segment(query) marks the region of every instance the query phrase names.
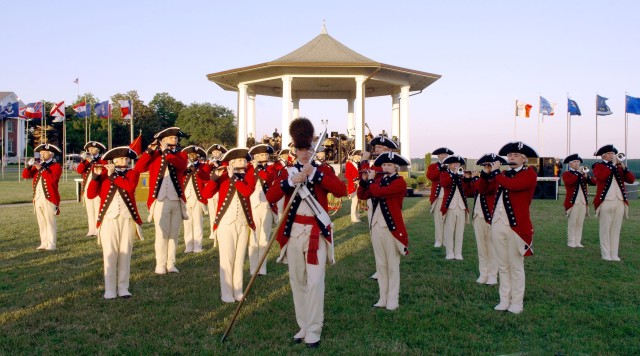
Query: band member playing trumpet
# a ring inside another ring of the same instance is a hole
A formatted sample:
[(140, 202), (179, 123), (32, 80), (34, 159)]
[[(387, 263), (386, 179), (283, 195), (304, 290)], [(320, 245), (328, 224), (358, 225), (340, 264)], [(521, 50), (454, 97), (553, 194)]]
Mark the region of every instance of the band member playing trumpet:
[[(297, 162), (292, 166), (281, 170), (267, 193), (267, 200), (274, 204), (284, 197), (286, 204), (293, 199), (289, 212), (283, 215), (283, 221), (277, 235), (277, 239), (281, 247), (281, 252), (277, 262), (287, 263), (297, 322), (300, 329), (293, 337), (295, 342), (305, 342), (309, 348), (319, 347), (324, 317), (324, 279), (326, 262), (334, 263), (330, 216), (327, 213), (327, 194), (331, 193), (336, 197), (346, 196), (347, 192), (345, 184), (326, 166), (318, 165), (312, 160), (314, 153), (312, 146), (314, 127), (307, 118), (297, 118), (291, 122), (289, 130), (297, 156)], [(296, 185), (300, 185), (297, 195), (293, 196)]]
[[(269, 156), (275, 152), (270, 145), (264, 144), (258, 144), (250, 149), (249, 152), (253, 159), (252, 163), (249, 167), (247, 174), (253, 174), (253, 180), (256, 184), (255, 188), (250, 198), (252, 211), (255, 225), (255, 230), (251, 231), (248, 250), (251, 274), (255, 274), (260, 258), (268, 252), (267, 249), (274, 219), (274, 211), (266, 198), (266, 194), (270, 187), (275, 175), (273, 165), (269, 165)], [(267, 271), (266, 263), (265, 261), (258, 272), (259, 275), (266, 275)]]
[(109, 160), (113, 162), (102, 165), (94, 165), (92, 174), (87, 189), (87, 196), (91, 199), (100, 200), (100, 207), (96, 225), (98, 229), (98, 235), (103, 252), (105, 289), (104, 299), (112, 299), (118, 297), (129, 298), (133, 295), (129, 292), (130, 264), (133, 245), (133, 241), (136, 235), (142, 240), (141, 219), (135, 199), (135, 190), (137, 186), (140, 174), (137, 170), (129, 169), (129, 160), (137, 158), (137, 154), (127, 146), (121, 146), (108, 151), (103, 158), (105, 162)]
[(35, 148), (34, 152), (39, 152), (40, 156), (40, 162), (36, 162), (32, 159), (25, 162), (25, 167), (22, 173), (22, 179), (34, 178), (32, 183), (34, 211), (38, 221), (40, 240), (41, 242), (37, 249), (42, 250), (55, 250), (57, 242), (57, 224), (56, 217), (59, 213), (60, 198), (58, 186), (62, 171), (61, 165), (56, 162), (54, 158), (55, 154), (62, 154), (62, 152), (57, 146), (48, 143), (39, 145)]
[[(274, 162), (273, 166), (274, 176), (281, 170), (291, 166), (296, 158), (296, 155), (288, 148), (286, 148), (281, 150), (277, 153), (278, 159)], [(284, 199), (282, 199), (276, 203), (276, 209), (278, 216), (278, 220), (280, 220), (284, 205)]]
[[(208, 163), (211, 168), (212, 173), (222, 165), (221, 158), (223, 154), (227, 152), (227, 149), (223, 146), (219, 144), (214, 144), (207, 149), (207, 154), (209, 155), (209, 159)], [(210, 234), (209, 239), (214, 240), (214, 248), (216, 245), (215, 236), (213, 226), (217, 209), (218, 201), (218, 195), (216, 192), (213, 197), (209, 199), (207, 204), (210, 223)]]
[(596, 194), (594, 200), (594, 205), (599, 222), (599, 234), (602, 260), (613, 261), (621, 261), (618, 254), (620, 234), (623, 217), (628, 215), (628, 200), (625, 187), (625, 183), (632, 184), (635, 180), (634, 174), (626, 167), (623, 161), (624, 154), (619, 154), (617, 149), (612, 145), (606, 145), (598, 149), (594, 155), (601, 156), (602, 162), (597, 162), (592, 166), (593, 174), (596, 180)]
[(369, 224), (376, 265), (376, 270), (379, 289), (379, 300), (373, 307), (385, 308), (392, 311), (399, 307), (400, 272), (400, 256), (408, 254), (408, 236), (402, 216), (402, 204), (406, 191), (406, 183), (403, 177), (398, 174), (399, 166), (406, 166), (411, 163), (405, 158), (392, 152), (388, 152), (380, 155), (374, 162), (374, 166), (382, 168), (383, 178), (376, 181), (376, 171), (369, 170), (366, 178), (361, 181), (358, 190), (358, 195), (363, 198), (371, 199), (373, 212)]
[(202, 191), (209, 178), (211, 170), (211, 166), (202, 162), (207, 156), (205, 151), (200, 147), (192, 145), (181, 150), (186, 153), (188, 158), (187, 168), (184, 177), (184, 182), (187, 213), (190, 219), (183, 221), (184, 231), (185, 248), (184, 253), (189, 253), (193, 252), (197, 253), (202, 252), (203, 228), (203, 217), (207, 207), (207, 200), (203, 196)]
[(358, 207), (357, 184), (360, 179), (359, 167), (360, 163), (361, 155), (361, 150), (354, 150), (349, 153), (349, 158), (346, 164), (345, 171), (345, 177), (347, 180), (347, 187), (349, 196), (351, 200), (351, 222), (359, 222), (361, 221), (358, 215)]
[(448, 169), (442, 172), (439, 181), (443, 194), (443, 201), (440, 209), (444, 225), (443, 242), (445, 247), (447, 260), (463, 260), (462, 251), (464, 228), (468, 210), (465, 192), (470, 189), (470, 179), (463, 180), (464, 171), (462, 167), (466, 162), (463, 158), (458, 155), (451, 155), (442, 162), (448, 166)]
[(203, 191), (204, 198), (210, 198), (216, 193), (220, 193), (214, 223), (214, 228), (219, 247), (220, 255), (219, 263), (220, 267), (221, 299), (224, 303), (231, 303), (242, 300), (243, 294), (243, 271), (244, 261), (247, 249), (248, 238), (255, 228), (251, 207), (250, 197), (255, 187), (252, 174), (246, 174), (247, 162), (251, 159), (246, 148), (235, 148), (230, 150), (220, 159), (228, 165), (221, 165), (212, 175), (211, 179), (206, 185)]
[(441, 247), (443, 243), (444, 225), (441, 209), (443, 194), (439, 181), (442, 172), (446, 172), (446, 167), (443, 161), (450, 155), (454, 155), (453, 151), (445, 147), (442, 147), (434, 150), (433, 154), (436, 155), (438, 160), (427, 167), (426, 176), (431, 182), (430, 202), (431, 206), (430, 211), (434, 214), (435, 236), (435, 240), (434, 247)]
[(565, 213), (568, 220), (568, 234), (567, 245), (572, 248), (579, 247), (585, 247), (581, 244), (583, 225), (585, 217), (588, 213), (588, 198), (587, 185), (596, 185), (595, 179), (587, 174), (588, 168), (579, 166), (584, 160), (577, 154), (573, 154), (568, 156), (564, 159), (563, 164), (568, 164), (569, 168), (562, 175), (562, 179), (566, 189), (566, 195), (564, 203)]
[(160, 275), (179, 272), (175, 265), (176, 261), (176, 251), (180, 229), (181, 221), (188, 219), (185, 202), (184, 187), (184, 173), (187, 167), (187, 161), (186, 154), (177, 150), (178, 138), (187, 136), (177, 127), (171, 127), (154, 134), (154, 140), (140, 157), (135, 166), (136, 170), (141, 173), (149, 171), (150, 186), (147, 204), (149, 211), (149, 221), (153, 220), (155, 225), (155, 244), (156, 262), (155, 273)]
[(77, 173), (82, 174), (82, 180), (81, 191), (84, 205), (86, 209), (88, 221), (88, 232), (86, 236), (97, 236), (97, 220), (100, 204), (100, 199), (89, 199), (87, 196), (86, 187), (88, 183), (88, 179), (91, 175), (93, 171), (93, 166), (97, 164), (104, 164), (108, 163), (101, 158), (101, 153), (106, 151), (106, 147), (101, 143), (96, 141), (90, 141), (85, 144), (82, 156), (82, 161), (78, 164)]

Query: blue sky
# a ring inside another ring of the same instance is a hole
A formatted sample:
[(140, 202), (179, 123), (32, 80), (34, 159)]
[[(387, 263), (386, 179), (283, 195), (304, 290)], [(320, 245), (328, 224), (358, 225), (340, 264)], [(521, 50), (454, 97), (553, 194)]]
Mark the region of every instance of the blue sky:
[[(19, 52), (0, 57), (0, 91), (15, 91), (25, 103), (42, 99), (73, 101), (79, 91), (73, 80), (80, 77), (80, 92), (90, 91), (104, 101), (114, 94), (135, 89), (146, 103), (158, 92), (167, 92), (184, 103), (211, 102), (236, 110), (236, 95), (206, 80), (206, 74), (274, 60), (298, 48), (320, 33), (323, 19), (331, 36), (359, 53), (379, 62), (443, 75), (439, 81), (410, 100), (411, 153), (414, 158), (439, 146), (448, 146), (465, 157), (477, 157), (486, 152), (497, 151), (503, 143), (513, 140), (515, 99), (533, 104), (532, 119), (517, 119), (517, 138), (530, 144), (546, 156), (566, 156), (566, 94), (579, 103), (583, 116), (573, 116), (571, 151), (588, 157), (595, 151), (595, 94), (606, 96), (614, 115), (599, 118), (598, 144), (612, 143), (624, 151), (624, 94), (640, 97), (640, 48), (638, 44), (640, 3), (636, 1), (336, 1), (316, 2), (292, 1), (102, 1), (13, 1), (3, 5), (5, 48), (15, 39)], [(321, 119), (329, 119), (331, 130), (346, 131), (346, 102), (335, 100), (301, 101), (301, 113), (319, 124)], [(366, 100), (366, 121), (375, 133), (391, 127), (391, 99), (386, 97)], [(280, 122), (281, 99), (257, 97), (258, 136), (271, 132)], [(557, 105), (555, 117), (545, 118), (543, 144), (538, 133), (538, 99), (540, 95)], [(629, 156), (640, 158), (640, 116), (629, 115)]]

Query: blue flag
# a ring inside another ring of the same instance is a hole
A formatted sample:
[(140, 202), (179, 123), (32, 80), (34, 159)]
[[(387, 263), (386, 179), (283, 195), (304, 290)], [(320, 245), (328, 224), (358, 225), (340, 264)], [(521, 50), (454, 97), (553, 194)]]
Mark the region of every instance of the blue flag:
[(540, 96), (540, 114), (548, 116), (550, 116), (554, 115), (554, 109), (546, 99)]
[(597, 106), (596, 110), (597, 110), (596, 114), (600, 116), (604, 116), (613, 114), (609, 107), (606, 103), (607, 98), (597, 95)]
[(629, 113), (640, 115), (640, 98), (637, 98), (626, 95), (626, 112)]
[(109, 116), (109, 105), (108, 101), (98, 103), (94, 105), (94, 111), (98, 117), (103, 118), (108, 118)]
[(568, 99), (568, 112), (570, 115), (574, 115), (581, 116), (581, 112), (578, 105), (575, 100)]
[(13, 103), (8, 103), (5, 107), (0, 110), (0, 119), (11, 118), (15, 118), (19, 117), (19, 104), (20, 103), (17, 102)]

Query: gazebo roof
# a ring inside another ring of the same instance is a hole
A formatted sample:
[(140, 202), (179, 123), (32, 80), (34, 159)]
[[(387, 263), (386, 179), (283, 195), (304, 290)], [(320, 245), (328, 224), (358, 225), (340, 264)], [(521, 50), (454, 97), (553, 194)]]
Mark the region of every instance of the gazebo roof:
[(440, 75), (389, 65), (372, 60), (350, 49), (329, 35), (323, 25), (323, 31), (308, 43), (288, 54), (273, 61), (210, 74), (206, 78), (217, 84), (225, 90), (238, 91), (238, 84), (247, 83), (257, 95), (282, 96), (282, 76), (290, 75), (295, 77), (292, 83), (292, 90), (296, 98), (330, 98), (341, 99), (352, 98), (355, 87), (354, 75), (367, 77), (365, 97), (388, 95), (398, 92), (400, 86), (409, 85), (411, 91), (423, 90), (441, 77)]

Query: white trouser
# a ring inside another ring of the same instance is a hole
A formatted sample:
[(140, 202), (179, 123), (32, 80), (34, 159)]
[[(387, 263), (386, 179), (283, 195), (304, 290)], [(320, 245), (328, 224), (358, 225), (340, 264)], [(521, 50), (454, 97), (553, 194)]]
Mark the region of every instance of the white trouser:
[(441, 246), (443, 242), (444, 228), (444, 223), (442, 218), (442, 214), (440, 209), (442, 204), (442, 198), (437, 198), (434, 202), (435, 207), (433, 207), (434, 222), (435, 228), (435, 246)]
[(359, 200), (357, 196), (357, 192), (353, 192), (350, 197), (351, 201), (351, 222), (360, 221), (359, 215), (358, 212), (358, 206)]
[(34, 208), (38, 223), (39, 229), (39, 233), (41, 242), (40, 247), (52, 250), (56, 248), (57, 240), (57, 230), (56, 209), (55, 205), (42, 196), (34, 201)]
[(247, 247), (249, 232), (250, 228), (246, 224), (242, 224), (230, 223), (232, 224), (218, 226), (217, 233), (217, 238), (220, 257), (219, 261), (220, 269), (221, 297), (222, 301), (227, 302), (239, 301), (242, 297), (243, 291), (243, 270)]
[(510, 226), (501, 222), (497, 222), (492, 225), (491, 231), (499, 268), (499, 288), (500, 304), (508, 306), (519, 306), (523, 307), (523, 300), (525, 289), (525, 281), (524, 258), (520, 252), (519, 245), (525, 244), (520, 237), (512, 230)]
[(601, 249), (601, 254), (603, 259), (615, 259), (619, 258), (618, 253), (621, 227), (624, 216), (625, 206), (624, 202), (619, 200), (604, 200), (598, 208), (600, 245)]
[(576, 202), (570, 210), (568, 216), (568, 237), (567, 244), (570, 246), (576, 246), (581, 244), (583, 225), (585, 218), (587, 210), (587, 206), (583, 203)]
[[(87, 191), (89, 190), (85, 188), (83, 196), (85, 207), (87, 213), (88, 229), (88, 235), (97, 235), (97, 221), (99, 213), (100, 205), (101, 201), (100, 196), (90, 200), (87, 196)], [(88, 187), (89, 180), (88, 178), (87, 185)]]
[(184, 228), (185, 252), (202, 252), (203, 228), (203, 210), (202, 205), (198, 200), (193, 206), (187, 205), (187, 211), (190, 219), (183, 221)]
[(371, 234), (376, 264), (376, 271), (378, 275), (379, 297), (378, 306), (385, 306), (390, 310), (396, 309), (399, 305), (400, 275), (400, 253), (395, 242), (395, 238), (391, 233), (386, 225), (380, 224), (375, 224), (371, 230)]
[(466, 210), (461, 208), (454, 208), (452, 209), (448, 209), (444, 219), (444, 230), (443, 234), (444, 244), (446, 251), (446, 256), (459, 258), (462, 257), (462, 251), (463, 239), (466, 216)]
[(480, 277), (486, 277), (484, 278), (492, 277), (497, 278), (498, 268), (496, 255), (494, 245), (491, 239), (491, 226), (485, 220), (483, 216), (478, 215), (474, 218), (473, 223), (477, 245)]
[(218, 199), (218, 194), (215, 194), (213, 198), (209, 199), (207, 204), (209, 216), (210, 226), (210, 231), (209, 229), (210, 234), (209, 239), (214, 239), (214, 234), (213, 227), (217, 211)]
[[(273, 213), (268, 203), (264, 202), (253, 208), (252, 212), (256, 230), (250, 230), (251, 237), (249, 241), (249, 246), (248, 250), (250, 265), (250, 273), (254, 275), (261, 257), (268, 253), (267, 249), (272, 228), (273, 220)], [(259, 274), (264, 275), (267, 273), (266, 259), (258, 272)]]
[(133, 243), (134, 238), (137, 230), (135, 221), (131, 218), (124, 218), (119, 216), (115, 218), (105, 218), (102, 223), (100, 228), (99, 235), (103, 252), (104, 266), (105, 290), (104, 298), (110, 299), (119, 296), (125, 296), (130, 295), (129, 291), (130, 265)]
[(176, 257), (176, 251), (182, 218), (181, 204), (180, 200), (167, 200), (156, 201), (153, 210), (153, 217), (155, 228), (155, 242), (156, 264), (156, 270), (160, 271), (165, 268), (168, 269), (175, 267)]

